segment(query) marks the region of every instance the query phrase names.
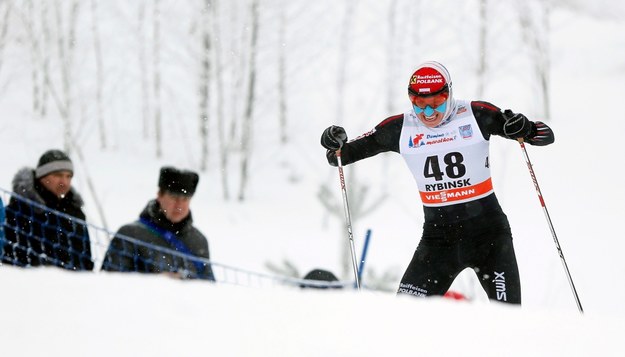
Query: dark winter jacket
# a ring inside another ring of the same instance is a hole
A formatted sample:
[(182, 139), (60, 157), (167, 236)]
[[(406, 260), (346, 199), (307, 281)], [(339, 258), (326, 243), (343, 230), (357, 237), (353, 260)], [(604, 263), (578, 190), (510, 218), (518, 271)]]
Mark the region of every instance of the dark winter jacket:
[(121, 227), (110, 244), (101, 269), (110, 271), (152, 273), (173, 272), (178, 273), (183, 278), (195, 278), (215, 281), (211, 266), (206, 261), (210, 259), (208, 241), (200, 231), (193, 227), (191, 213), (181, 222), (174, 224), (167, 219), (161, 210), (159, 203), (155, 200), (151, 200), (140, 215), (139, 220)]
[(1, 198), (0, 199), (0, 259), (3, 255), (3, 244), (5, 240), (4, 233), (4, 226), (3, 224), (5, 220), (5, 211), (4, 204)]
[(11, 198), (6, 208), (5, 239), (3, 246), (4, 253), (2, 259), (2, 263), (20, 266), (31, 266), (50, 265), (72, 270), (93, 270), (89, 235), (85, 222), (85, 215), (82, 209), (83, 201), (80, 195), (72, 188), (64, 198), (59, 198), (40, 184), (35, 178), (34, 170), (30, 168), (22, 168), (15, 176), (13, 180), (13, 189), (15, 193)]

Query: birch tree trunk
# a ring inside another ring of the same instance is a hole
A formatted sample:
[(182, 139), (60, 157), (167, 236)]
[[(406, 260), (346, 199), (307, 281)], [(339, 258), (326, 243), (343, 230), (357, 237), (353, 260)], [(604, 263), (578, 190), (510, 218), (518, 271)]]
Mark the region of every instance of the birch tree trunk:
[(258, 32), (259, 23), (258, 0), (252, 0), (251, 7), (251, 15), (252, 19), (250, 47), (249, 52), (249, 58), (247, 94), (241, 134), (241, 155), (240, 178), (240, 185), (238, 197), (239, 201), (244, 201), (249, 177), (249, 164), (251, 156), (251, 151), (253, 136), (252, 129), (253, 127), (252, 122), (255, 94), (256, 68), (256, 59)]
[(346, 69), (347, 64), (349, 60), (350, 29), (352, 28), (353, 14), (354, 14), (356, 1), (347, 1), (340, 35), (339, 50), (339, 57), (337, 79), (337, 92), (336, 125), (342, 125), (344, 113), (344, 104)]
[(200, 167), (201, 171), (206, 171), (208, 163), (209, 149), (208, 142), (209, 144), (209, 88), (210, 75), (211, 41), (210, 35), (211, 13), (211, 0), (205, 0), (205, 4), (202, 10), (201, 29), (201, 51), (199, 85), (198, 91), (199, 97), (199, 128), (201, 145), (200, 162)]
[(43, 40), (40, 45), (41, 50), (42, 70), (42, 79), (43, 77), (42, 87), (39, 110), (39, 114), (40, 118), (45, 118), (47, 114), (49, 90), (45, 84), (46, 78), (49, 78), (50, 68), (51, 57), (43, 54), (51, 52), (49, 50), (52, 45), (51, 36), (51, 31), (49, 21), (49, 6), (48, 2), (44, 1), (40, 2), (41, 12), (41, 29), (43, 36)]
[(149, 91), (148, 70), (148, 66), (146, 50), (145, 22), (146, 6), (144, 1), (140, 5), (138, 13), (138, 23), (137, 27), (139, 56), (139, 68), (141, 87), (141, 98), (142, 128), (142, 135), (145, 140), (149, 137), (150, 117)]
[[(34, 2), (30, 0), (25, 3), (26, 13), (22, 18), (26, 29), (28, 40), (28, 46), (31, 62), (32, 102), (33, 115), (42, 119), (46, 117), (48, 87), (47, 89), (49, 77), (49, 62), (52, 51), (50, 51), (51, 43), (51, 30), (48, 24), (48, 7), (46, 2)], [(39, 14), (41, 19), (41, 27), (38, 27), (37, 14)], [(6, 29), (9, 23), (8, 18), (3, 23)], [(11, 4), (7, 2), (7, 10), (10, 8)], [(38, 10), (36, 6), (40, 6)]]
[(279, 45), (278, 72), (279, 119), (280, 141), (282, 145), (286, 144), (288, 140), (287, 119), (286, 88), (286, 41), (286, 23), (285, 4), (284, 2), (280, 8), (279, 19)]
[(397, 41), (396, 28), (398, 22), (397, 19), (396, 12), (398, 1), (396, 0), (389, 1), (388, 30), (388, 34), (386, 54), (387, 58), (387, 83), (389, 84), (387, 88), (386, 109), (387, 113), (394, 113), (394, 103), (396, 95), (395, 90), (396, 86), (390, 84), (393, 83), (398, 66), (397, 63), (400, 58), (396, 50)]
[(162, 123), (161, 100), (160, 93), (161, 95), (160, 59), (160, 0), (154, 0), (153, 13), (153, 89), (154, 93), (153, 96), (154, 118), (155, 140), (156, 158), (162, 158)]
[(99, 130), (100, 148), (104, 150), (107, 146), (106, 131), (105, 118), (104, 120), (102, 101), (102, 95), (104, 83), (103, 68), (101, 45), (98, 24), (97, 0), (91, 0), (92, 28), (94, 47), (94, 51), (96, 66), (96, 116)]
[(523, 39), (526, 43), (529, 50), (534, 69), (535, 77), (541, 92), (540, 115), (545, 121), (550, 119), (549, 76), (550, 69), (549, 46), (549, 25), (550, 7), (549, 2), (543, 3), (537, 3), (537, 8), (532, 11), (531, 4), (524, 2), (517, 3), (520, 23)]
[[(244, 91), (244, 81), (243, 76), (245, 65), (245, 57), (240, 54), (244, 52), (243, 46), (236, 42), (245, 42), (239, 40), (237, 36), (233, 36), (232, 43), (230, 52), (234, 54), (230, 59), (230, 66), (231, 78), (233, 78), (231, 89), (231, 115), (230, 125), (228, 133), (228, 140), (232, 143), (236, 143), (237, 130), (239, 122), (239, 109), (241, 93)], [(241, 34), (240, 38), (244, 39), (245, 26), (238, 26), (238, 16), (240, 11), (236, 7), (236, 2), (230, 2), (231, 7), (230, 11), (231, 15), (230, 19), (231, 25), (230, 31), (235, 34), (237, 29), (241, 28)]]
[(0, 13), (0, 17), (2, 20), (0, 23), (0, 75), (2, 72), (3, 60), (3, 56), (4, 48), (7, 42), (7, 38), (9, 23), (10, 16), (12, 7), (12, 4), (8, 2), (4, 3), (0, 3), (0, 10), (2, 10), (2, 13)]
[(224, 112), (224, 94), (223, 73), (225, 69), (223, 68), (220, 55), (221, 51), (221, 34), (219, 22), (216, 20), (220, 18), (220, 11), (217, 6), (219, 2), (215, 2), (212, 8), (213, 14), (213, 30), (216, 39), (214, 47), (214, 60), (216, 88), (216, 103), (217, 123), (219, 154), (219, 162), (222, 187), (222, 195), (225, 201), (230, 199), (229, 190), (229, 172), (228, 168), (230, 149), (230, 144), (226, 137), (226, 122)]
[(73, 55), (75, 40), (75, 28), (78, 15), (79, 6), (78, 2), (70, 2), (69, 18), (67, 22), (67, 35), (63, 30), (64, 20), (63, 22), (62, 7), (59, 5), (55, 7), (55, 11), (57, 31), (57, 42), (61, 75), (61, 101), (59, 110), (63, 124), (64, 148), (67, 152), (71, 151), (73, 142), (72, 125), (72, 111), (73, 107), (72, 86), (72, 78)]
[[(44, 78), (42, 80), (40, 71), (41, 55), (39, 40), (35, 26), (35, 12), (33, 0), (29, 0), (26, 6), (27, 10), (26, 24), (28, 35), (30, 41), (29, 46), (32, 64), (31, 65), (32, 99), (33, 113), (38, 114), (41, 112), (41, 98), (40, 94), (43, 90)], [(45, 15), (43, 12), (41, 16)]]
[(488, 47), (487, 49), (488, 40), (487, 42), (488, 30), (488, 15), (487, 11), (488, 7), (488, 0), (480, 0), (479, 7), (479, 21), (478, 46), (479, 52), (477, 71), (478, 86), (477, 91), (477, 96), (478, 100), (483, 100), (483, 96), (484, 96), (487, 66), (487, 55)]

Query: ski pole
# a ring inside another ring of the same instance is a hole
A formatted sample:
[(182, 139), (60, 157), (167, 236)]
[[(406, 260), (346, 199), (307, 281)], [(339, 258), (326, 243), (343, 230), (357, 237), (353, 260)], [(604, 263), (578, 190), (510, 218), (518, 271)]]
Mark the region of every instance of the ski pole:
[(578, 295), (570, 273), (561, 248), (544, 200), (535, 174), (528, 154), (523, 139), (519, 137), (518, 141), (520, 145), (534, 185), (541, 205), (547, 221), (562, 263), (575, 299), (578, 308), (581, 314), (584, 312)]
[(354, 272), (354, 276), (356, 284), (357, 289), (360, 290), (361, 286), (359, 277), (358, 272), (358, 266), (356, 257), (354, 241), (352, 229), (351, 219), (344, 176), (343, 167), (341, 157), (341, 151), (340, 149), (336, 151), (336, 157), (337, 159), (339, 176), (342, 193), (344, 211), (345, 215), (347, 232), (350, 245), (352, 262)]
[(365, 240), (360, 260), (360, 262), (358, 270), (358, 276), (360, 281), (362, 282), (362, 276), (364, 271), (365, 261), (371, 234), (371, 229), (368, 229), (366, 233)]

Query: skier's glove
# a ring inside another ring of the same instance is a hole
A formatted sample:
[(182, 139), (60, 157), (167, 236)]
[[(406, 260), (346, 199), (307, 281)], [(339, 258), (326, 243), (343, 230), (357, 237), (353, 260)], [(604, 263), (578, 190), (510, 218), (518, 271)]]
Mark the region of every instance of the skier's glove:
[(347, 135), (343, 127), (333, 125), (324, 130), (321, 137), (321, 145), (325, 148), (329, 150), (335, 151), (340, 149), (347, 140)]
[(532, 132), (534, 124), (526, 118), (523, 114), (519, 113), (515, 113), (508, 109), (503, 112), (503, 114), (506, 121), (503, 128), (505, 136), (511, 139), (515, 139), (524, 138), (528, 137)]
[(555, 140), (554, 134), (550, 127), (539, 121), (534, 122), (532, 131), (526, 140), (532, 145), (539, 146), (543, 146), (548, 145), (554, 142)]

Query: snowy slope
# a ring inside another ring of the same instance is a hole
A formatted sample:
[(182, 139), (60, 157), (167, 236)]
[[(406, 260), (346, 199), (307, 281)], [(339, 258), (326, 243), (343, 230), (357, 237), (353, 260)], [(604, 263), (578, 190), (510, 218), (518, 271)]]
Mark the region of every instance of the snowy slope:
[(569, 314), (480, 303), (471, 304), (441, 299), (400, 298), (390, 294), (346, 291), (307, 291), (272, 289), (254, 289), (226, 285), (216, 286), (199, 282), (183, 282), (164, 277), (120, 276), (116, 274), (76, 274), (53, 269), (25, 271), (6, 267), (2, 272), (4, 313), (0, 331), (3, 355), (20, 356), (48, 355), (61, 356), (207, 356), (328, 356), (353, 357), (405, 355), (498, 357), (503, 356), (623, 356), (622, 332), (625, 328), (625, 320), (608, 316)]

